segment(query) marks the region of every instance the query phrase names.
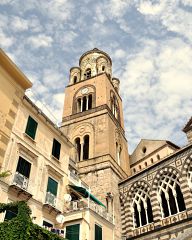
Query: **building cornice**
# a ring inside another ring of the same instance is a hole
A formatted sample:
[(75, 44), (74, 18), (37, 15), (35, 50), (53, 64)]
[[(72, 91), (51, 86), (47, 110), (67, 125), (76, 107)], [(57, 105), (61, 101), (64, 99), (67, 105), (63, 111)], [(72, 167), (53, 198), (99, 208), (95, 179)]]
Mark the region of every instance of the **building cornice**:
[(25, 90), (32, 87), (32, 83), (31, 82), (21, 71), (12, 61), (5, 53), (0, 47), (0, 64), (11, 76), (21, 87)]

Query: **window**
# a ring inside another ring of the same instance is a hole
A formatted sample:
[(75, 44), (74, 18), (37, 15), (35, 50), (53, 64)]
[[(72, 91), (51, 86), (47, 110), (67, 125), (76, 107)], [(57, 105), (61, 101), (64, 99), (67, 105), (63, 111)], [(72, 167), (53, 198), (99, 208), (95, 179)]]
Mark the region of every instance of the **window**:
[(78, 98), (77, 101), (77, 112), (81, 112), (86, 111), (92, 108), (92, 94), (88, 94), (90, 95), (83, 96), (82, 98)]
[(53, 224), (50, 223), (44, 220), (43, 221), (43, 226), (47, 228), (53, 228)]
[(83, 160), (85, 160), (89, 159), (89, 135), (87, 135), (84, 137), (83, 152)]
[(25, 133), (33, 139), (35, 139), (36, 132), (38, 123), (30, 116), (29, 115), (27, 124), (26, 128)]
[(75, 141), (76, 150), (77, 150), (78, 161), (80, 161), (81, 157), (81, 149), (80, 138), (76, 138)]
[(151, 163), (155, 162), (154, 161), (152, 157), (150, 160), (151, 160)]
[(102, 240), (102, 227), (101, 227), (96, 224), (95, 225), (95, 240)]
[(19, 159), (16, 171), (17, 172), (26, 177), (27, 178), (29, 178), (30, 174), (31, 167), (31, 163), (30, 163), (21, 157), (19, 157)]
[(111, 98), (111, 108), (112, 112), (115, 117), (115, 118), (119, 120), (119, 110), (118, 103), (117, 99), (113, 93), (113, 96)]
[(160, 160), (160, 156), (161, 155), (157, 154), (157, 159)]
[(133, 197), (132, 210), (133, 222), (134, 228), (140, 227), (148, 224), (152, 222), (153, 222), (153, 220), (152, 209), (149, 195), (146, 187), (140, 186), (136, 188)]
[(89, 159), (89, 147), (90, 147), (89, 145), (90, 139), (89, 135), (86, 135), (83, 137), (82, 144), (80, 139), (79, 137), (75, 139), (75, 144), (77, 152), (77, 155), (78, 161), (86, 160)]
[(73, 81), (74, 84), (77, 83), (77, 76), (74, 76)]
[(49, 192), (55, 196), (57, 196), (58, 183), (53, 179), (50, 177), (48, 179), (47, 192)]
[(122, 150), (120, 145), (116, 142), (116, 160), (119, 165), (120, 165), (121, 153)]
[(177, 213), (185, 210), (185, 204), (182, 193), (180, 188), (180, 184), (175, 174), (170, 173), (166, 175), (163, 175), (159, 183), (158, 192), (160, 201), (160, 205), (163, 219), (165, 217), (167, 217), (173, 215)]
[(10, 220), (15, 217), (17, 216), (17, 211), (6, 210), (6, 215), (5, 213), (4, 221), (6, 221)]
[(105, 71), (105, 66), (102, 66), (102, 71)]
[(79, 240), (79, 236), (80, 224), (76, 224), (74, 225), (66, 226), (66, 235), (65, 237), (69, 240)]
[(52, 154), (53, 156), (59, 160), (60, 156), (60, 154), (61, 144), (55, 139), (53, 139)]
[(87, 69), (86, 70), (84, 74), (84, 78), (87, 79), (91, 78), (91, 69), (89, 68)]

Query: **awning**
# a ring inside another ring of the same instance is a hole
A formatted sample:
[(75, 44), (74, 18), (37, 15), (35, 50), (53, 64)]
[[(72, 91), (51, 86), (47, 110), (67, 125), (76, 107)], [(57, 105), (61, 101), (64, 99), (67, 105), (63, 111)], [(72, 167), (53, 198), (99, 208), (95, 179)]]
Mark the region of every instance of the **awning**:
[(106, 206), (98, 200), (95, 196), (88, 192), (85, 188), (73, 185), (69, 185), (70, 187), (76, 191), (82, 196), (85, 198), (89, 198), (88, 197), (97, 204), (102, 206), (106, 208)]

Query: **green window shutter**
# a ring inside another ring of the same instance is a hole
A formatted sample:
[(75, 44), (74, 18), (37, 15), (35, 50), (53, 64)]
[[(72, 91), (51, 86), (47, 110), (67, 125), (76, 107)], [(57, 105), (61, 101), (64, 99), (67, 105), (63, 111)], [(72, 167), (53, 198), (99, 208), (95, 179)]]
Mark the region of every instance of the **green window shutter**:
[(59, 160), (60, 156), (60, 154), (61, 144), (55, 139), (53, 139), (52, 154), (53, 156)]
[(74, 225), (66, 226), (66, 238), (69, 240), (79, 240), (79, 236), (80, 224), (76, 224)]
[(29, 115), (27, 124), (26, 128), (25, 133), (31, 137), (33, 139), (35, 139), (36, 132), (38, 123), (30, 116)]
[(99, 226), (95, 224), (95, 240), (102, 240), (102, 228)]
[(58, 183), (50, 177), (48, 179), (47, 192), (49, 192), (56, 196), (57, 196), (57, 193)]
[(30, 163), (21, 157), (19, 157), (19, 159), (16, 171), (18, 172), (24, 176), (28, 178), (29, 178), (30, 174), (31, 167), (31, 163)]

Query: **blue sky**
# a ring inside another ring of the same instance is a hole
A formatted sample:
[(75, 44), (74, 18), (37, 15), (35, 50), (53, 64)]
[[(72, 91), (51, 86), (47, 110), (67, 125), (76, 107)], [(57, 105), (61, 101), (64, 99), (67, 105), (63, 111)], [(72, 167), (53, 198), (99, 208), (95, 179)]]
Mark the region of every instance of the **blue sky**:
[(121, 82), (121, 94), (123, 99), (126, 134), (129, 144), (130, 153), (141, 138), (152, 139), (166, 139), (180, 145), (186, 144), (186, 139), (181, 130), (192, 114), (192, 8), (192, 0), (81, 0), (0, 0), (0, 46), (21, 69), (33, 83), (33, 89), (27, 93), (49, 116), (48, 108), (58, 123), (61, 121), (62, 110), (64, 98), (64, 88), (68, 84), (69, 70), (72, 66), (77, 66), (79, 57), (86, 51), (96, 47), (106, 52), (111, 56), (113, 63), (113, 76), (119, 78)]

